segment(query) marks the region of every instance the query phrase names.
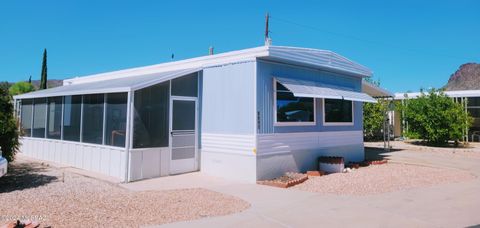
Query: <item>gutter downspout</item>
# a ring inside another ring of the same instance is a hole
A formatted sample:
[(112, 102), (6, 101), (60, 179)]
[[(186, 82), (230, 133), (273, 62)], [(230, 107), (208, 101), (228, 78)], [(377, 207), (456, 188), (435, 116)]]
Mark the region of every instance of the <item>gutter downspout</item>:
[(125, 141), (126, 139), (125, 148), (125, 176), (124, 183), (128, 183), (129, 181), (129, 163), (130, 165), (129, 158), (131, 144), (132, 132), (132, 126), (133, 119), (132, 115), (133, 101), (132, 95), (133, 91), (131, 89), (128, 93), (127, 104), (128, 104), (127, 109), (127, 119), (126, 130), (126, 134)]

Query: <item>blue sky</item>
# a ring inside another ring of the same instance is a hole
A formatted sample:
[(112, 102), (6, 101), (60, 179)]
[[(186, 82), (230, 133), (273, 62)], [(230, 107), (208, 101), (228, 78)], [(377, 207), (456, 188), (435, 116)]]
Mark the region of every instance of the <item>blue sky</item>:
[(480, 62), (480, 1), (474, 0), (438, 1), (242, 1), (45, 1), (27, 1), (1, 1), (0, 6), (0, 80), (15, 81), (27, 80), (29, 76), (39, 80), (43, 48), (48, 48), (48, 71), (50, 79), (60, 79), (170, 61), (171, 53), (178, 60), (208, 54), (208, 46), (214, 46), (216, 53), (263, 45), (264, 19), (266, 11), (271, 13), (270, 29), (273, 45), (297, 46), (332, 50), (374, 70), (374, 79), (380, 80), (383, 87), (395, 92), (443, 86), (451, 75), (463, 62)]

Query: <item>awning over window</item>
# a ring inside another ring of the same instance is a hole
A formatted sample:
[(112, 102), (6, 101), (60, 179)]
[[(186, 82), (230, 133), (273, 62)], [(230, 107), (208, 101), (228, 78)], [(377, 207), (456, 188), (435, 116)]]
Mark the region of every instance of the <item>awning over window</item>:
[(376, 100), (370, 96), (364, 93), (353, 91), (351, 89), (342, 87), (323, 84), (311, 81), (298, 80), (294, 79), (280, 78), (276, 78), (276, 80), (288, 89), (297, 97), (327, 98), (328, 99), (343, 99), (347, 100), (365, 102), (376, 103)]
[(100, 81), (80, 83), (78, 84), (66, 85), (49, 89), (41, 90), (29, 93), (14, 96), (15, 99), (21, 99), (45, 97), (91, 94), (126, 92), (133, 91), (161, 83), (165, 81), (179, 77), (199, 71), (199, 68), (192, 68), (181, 70), (164, 72), (144, 75), (139, 75)]

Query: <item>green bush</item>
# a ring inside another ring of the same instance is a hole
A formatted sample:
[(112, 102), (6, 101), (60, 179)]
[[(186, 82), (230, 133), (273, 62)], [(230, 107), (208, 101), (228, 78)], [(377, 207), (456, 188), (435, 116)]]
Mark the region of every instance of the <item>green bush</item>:
[(13, 96), (25, 93), (31, 92), (35, 90), (34, 86), (30, 83), (21, 81), (23, 82), (18, 82), (12, 85), (9, 89), (9, 93), (12, 97)]
[[(370, 141), (383, 140), (383, 134), (382, 132), (384, 119), (388, 108), (388, 101), (383, 99), (377, 99), (377, 103), (363, 103), (363, 116), (364, 138), (365, 141)], [(375, 81), (369, 77), (366, 81), (380, 88), (380, 80)]]
[(412, 136), (417, 136), (431, 144), (440, 145), (448, 143), (448, 140), (453, 140), (457, 142), (461, 139), (466, 128), (467, 128), (472, 124), (472, 119), (462, 105), (462, 104), (454, 102), (452, 98), (447, 97), (441, 90), (431, 89), (428, 94), (422, 93), (418, 98), (406, 100), (402, 108), (404, 112), (404, 117), (408, 124), (408, 131), (407, 135)]
[(0, 86), (0, 144), (3, 155), (8, 161), (13, 161), (15, 155), (19, 148), (19, 130), (17, 121), (14, 115), (14, 111), (11, 97), (6, 86)]
[(382, 132), (383, 126), (384, 116), (387, 110), (387, 101), (379, 99), (377, 103), (363, 103), (363, 115), (364, 137), (364, 141), (372, 141), (381, 139), (383, 136)]

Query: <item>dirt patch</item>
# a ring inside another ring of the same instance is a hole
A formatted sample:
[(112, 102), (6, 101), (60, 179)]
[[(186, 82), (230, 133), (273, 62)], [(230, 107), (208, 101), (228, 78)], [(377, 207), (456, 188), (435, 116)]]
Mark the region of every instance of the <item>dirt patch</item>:
[(113, 184), (68, 172), (55, 168), (42, 166), (38, 163), (30, 163), (14, 162), (9, 169), (9, 174), (0, 180), (0, 219), (0, 225), (12, 220), (16, 217), (39, 219), (42, 226), (63, 227), (136, 227), (144, 225), (150, 225), (197, 219), (204, 217), (225, 215), (242, 211), (249, 207), (248, 203), (238, 198), (201, 188), (161, 191), (133, 192)]
[(468, 172), (459, 170), (449, 169), (443, 169), (420, 166), (399, 164), (391, 164), (389, 163), (384, 165), (372, 166), (356, 169), (350, 173), (339, 173), (318, 177), (310, 177), (305, 183), (292, 187), (295, 189), (303, 190), (312, 192), (327, 193), (341, 195), (366, 195), (384, 193), (410, 189), (414, 188), (431, 186), (443, 183), (461, 182), (476, 178)]

